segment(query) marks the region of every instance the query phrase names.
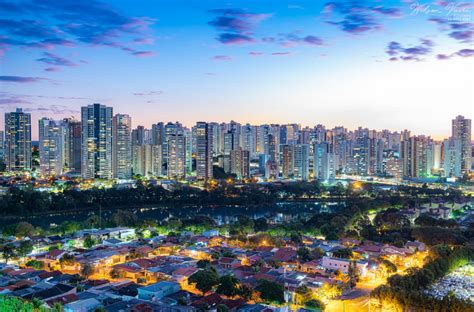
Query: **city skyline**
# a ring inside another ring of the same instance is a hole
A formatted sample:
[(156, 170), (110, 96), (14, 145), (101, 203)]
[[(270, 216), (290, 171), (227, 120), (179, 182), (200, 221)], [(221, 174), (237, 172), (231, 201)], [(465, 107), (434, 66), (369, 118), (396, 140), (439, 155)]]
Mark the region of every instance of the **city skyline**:
[[(435, 141), (430, 136), (413, 134), (408, 130), (397, 132), (387, 130), (379, 131), (360, 127), (352, 131), (343, 127), (327, 128), (320, 124), (310, 128), (295, 124), (269, 124), (259, 125), (241, 124), (234, 121), (227, 123), (206, 122), (200, 121), (189, 129), (178, 122), (156, 122), (150, 129), (143, 126), (132, 127), (132, 116), (114, 112), (114, 108), (98, 103), (81, 107), (81, 121), (71, 118), (56, 121), (46, 117), (39, 119), (39, 167), (42, 178), (66, 175), (80, 176), (84, 179), (129, 180), (137, 176), (149, 178), (165, 178), (175, 181), (200, 181), (206, 183), (213, 180), (215, 176), (235, 178), (241, 181), (248, 179), (260, 179), (264, 181), (283, 180), (295, 180), (306, 181), (314, 179), (325, 181), (332, 180), (341, 175), (368, 176), (400, 180), (409, 179), (468, 179), (472, 168), (472, 131), (471, 120), (459, 115), (451, 120), (451, 136), (443, 141)], [(0, 158), (9, 172), (29, 172), (35, 174), (36, 166), (33, 157), (31, 133), (31, 114), (18, 108), (13, 112), (5, 113), (6, 124), (4, 134), (0, 131), (0, 138), (5, 137), (5, 144), (0, 145)]]
[[(361, 126), (379, 130), (386, 129), (397, 131), (408, 129), (417, 134), (426, 134), (438, 139), (449, 137), (450, 129), (447, 116), (463, 115), (472, 119), (474, 94), (471, 90), (473, 81), (469, 74), (474, 70), (472, 42), (472, 7), (459, 1), (417, 2), (406, 1), (324, 2), (315, 4), (309, 1), (281, 2), (262, 2), (238, 1), (228, 5), (217, 1), (202, 1), (186, 4), (166, 1), (132, 3), (125, 1), (94, 2), (89, 4), (19, 2), (3, 1), (6, 14), (2, 23), (1, 38), (0, 109), (2, 114), (20, 106), (32, 114), (32, 120), (48, 117), (59, 119), (73, 115), (79, 119), (79, 107), (96, 102), (113, 107), (118, 112), (132, 116), (133, 126), (142, 125), (149, 127), (158, 121), (180, 121), (189, 126), (200, 120), (222, 122), (232, 120), (250, 124), (299, 123), (305, 126), (323, 124), (330, 128), (342, 125), (350, 129)], [(33, 122), (32, 139), (38, 139), (38, 124)], [(0, 127), (4, 128), (4, 119), (0, 117)]]

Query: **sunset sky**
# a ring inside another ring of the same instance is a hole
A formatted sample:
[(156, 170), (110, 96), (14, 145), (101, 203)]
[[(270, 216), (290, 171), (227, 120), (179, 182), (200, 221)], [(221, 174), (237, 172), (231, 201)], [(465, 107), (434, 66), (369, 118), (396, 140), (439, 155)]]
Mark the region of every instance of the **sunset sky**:
[(21, 1), (0, 1), (0, 125), (3, 129), (3, 113), (20, 106), (32, 113), (35, 138), (38, 117), (60, 118), (73, 115), (77, 117), (81, 106), (97, 102), (112, 106), (115, 113), (131, 114), (134, 126), (179, 120), (189, 127), (199, 120), (220, 122), (234, 120), (243, 123), (297, 123), (310, 126), (321, 124), (331, 127), (341, 125), (351, 129), (362, 126), (374, 129), (409, 130), (416, 134), (426, 134), (439, 138), (449, 136), (451, 119), (460, 114), (472, 119), (474, 108), (474, 86), (473, 7), (468, 2), (432, 1), (279, 1), (275, 0), (231, 1), (132, 0), (122, 1), (71, 1), (67, 0)]

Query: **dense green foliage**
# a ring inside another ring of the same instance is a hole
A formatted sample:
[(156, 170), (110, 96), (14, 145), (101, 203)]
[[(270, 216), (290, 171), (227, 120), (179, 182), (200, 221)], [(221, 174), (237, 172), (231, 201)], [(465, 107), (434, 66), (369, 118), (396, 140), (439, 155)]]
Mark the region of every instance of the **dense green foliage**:
[(467, 247), (459, 247), (435, 246), (429, 260), (421, 269), (413, 269), (405, 275), (394, 275), (388, 278), (388, 284), (378, 287), (372, 291), (372, 297), (377, 299), (382, 302), (396, 303), (407, 309), (409, 308), (418, 311), (474, 311), (474, 307), (471, 303), (451, 296), (447, 296), (441, 300), (431, 297), (423, 293), (423, 290), (439, 279), (456, 269), (474, 260), (474, 249)]
[(260, 280), (256, 288), (256, 290), (260, 292), (260, 298), (265, 301), (270, 303), (275, 302), (280, 304), (285, 302), (284, 297), (284, 287), (280, 284), (276, 282), (265, 280), (261, 279), (263, 280)]
[(0, 215), (22, 215), (50, 211), (76, 210), (81, 208), (114, 207), (126, 207), (140, 205), (165, 205), (169, 206), (184, 205), (249, 205), (267, 203), (273, 203), (283, 200), (308, 199), (315, 199), (324, 194), (333, 198), (379, 198), (387, 200), (391, 205), (400, 204), (408, 198), (446, 196), (452, 199), (462, 196), (459, 190), (451, 189), (446, 190), (400, 186), (390, 191), (378, 189), (371, 184), (365, 184), (362, 189), (355, 190), (350, 187), (346, 188), (339, 184), (332, 186), (324, 186), (317, 181), (307, 182), (261, 184), (248, 184), (241, 186), (228, 185), (224, 183), (219, 186), (209, 190), (202, 190), (186, 186), (178, 186), (172, 191), (168, 191), (160, 186), (142, 183), (138, 180), (136, 188), (94, 188), (86, 190), (77, 190), (72, 182), (67, 182), (60, 193), (39, 192), (30, 188), (22, 189), (11, 187), (0, 202)]

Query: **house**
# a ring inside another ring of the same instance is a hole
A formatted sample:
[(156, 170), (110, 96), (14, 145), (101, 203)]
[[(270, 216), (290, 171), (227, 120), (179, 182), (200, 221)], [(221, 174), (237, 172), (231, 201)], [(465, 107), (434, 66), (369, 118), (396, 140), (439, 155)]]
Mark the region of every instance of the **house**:
[(97, 299), (93, 298), (89, 298), (81, 300), (80, 300), (64, 305), (64, 311), (67, 312), (87, 312), (92, 311), (96, 308), (100, 306), (101, 304)]
[(279, 248), (275, 253), (273, 257), (270, 258), (273, 260), (279, 262), (290, 262), (296, 259), (297, 255), (297, 253), (295, 249), (287, 247), (283, 247), (285, 248)]
[[(324, 256), (322, 259), (322, 267), (323, 267), (330, 270), (338, 270), (345, 274), (347, 274), (348, 273), (349, 265), (353, 260), (347, 259), (330, 257)], [(368, 265), (368, 261), (355, 261), (356, 265), (356, 268), (363, 277), (366, 273)]]
[(138, 298), (140, 299), (153, 301), (158, 300), (166, 296), (173, 294), (181, 290), (179, 283), (167, 281), (162, 281), (157, 283), (149, 285), (144, 287), (138, 288)]
[(218, 261), (219, 266), (220, 266), (225, 269), (233, 269), (238, 267), (242, 264), (241, 263), (238, 259), (229, 257), (221, 257)]
[(309, 273), (323, 273), (323, 270), (321, 270), (320, 265), (320, 261), (318, 260), (313, 260), (311, 261), (310, 261), (303, 263), (300, 264), (300, 269), (302, 272)]
[(208, 238), (214, 237), (215, 236), (219, 236), (219, 231), (216, 229), (213, 229), (205, 231), (201, 234), (204, 236)]
[(426, 249), (426, 245), (423, 243), (418, 241), (410, 242), (410, 241), (405, 244), (405, 248), (409, 249), (410, 251), (414, 253), (418, 251), (425, 251)]
[(176, 269), (172, 274), (173, 279), (177, 281), (178, 283), (183, 284), (187, 284), (187, 281), (189, 277), (190, 276), (198, 271), (199, 269), (195, 267), (183, 267)]

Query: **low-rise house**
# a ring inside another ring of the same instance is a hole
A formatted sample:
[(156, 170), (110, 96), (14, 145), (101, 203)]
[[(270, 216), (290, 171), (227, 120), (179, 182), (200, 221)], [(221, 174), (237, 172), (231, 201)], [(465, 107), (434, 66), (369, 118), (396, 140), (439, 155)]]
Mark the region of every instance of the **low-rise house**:
[(100, 306), (101, 306), (101, 304), (97, 299), (93, 298), (90, 298), (86, 299), (80, 300), (64, 305), (64, 311), (67, 312), (89, 312)]
[(234, 269), (242, 265), (239, 259), (228, 257), (221, 257), (218, 261), (219, 266), (220, 266), (225, 269)]
[(172, 294), (177, 292), (181, 289), (179, 284), (175, 282), (166, 281), (162, 281), (157, 283), (149, 285), (144, 287), (138, 288), (138, 298), (140, 299), (153, 301), (154, 300), (158, 300), (164, 297)]
[[(345, 274), (349, 273), (348, 272), (349, 266), (352, 261), (354, 260), (338, 258), (324, 256), (322, 259), (322, 267), (323, 267), (330, 270), (334, 270), (334, 271), (338, 270)], [(360, 261), (355, 261), (356, 265), (356, 268), (362, 276), (365, 276), (366, 272), (367, 272), (368, 262), (364, 260)]]
[(426, 246), (424, 243), (417, 241), (410, 242), (412, 241), (410, 241), (405, 244), (405, 248), (409, 249), (412, 253), (414, 253), (418, 251), (424, 251), (426, 250)]

